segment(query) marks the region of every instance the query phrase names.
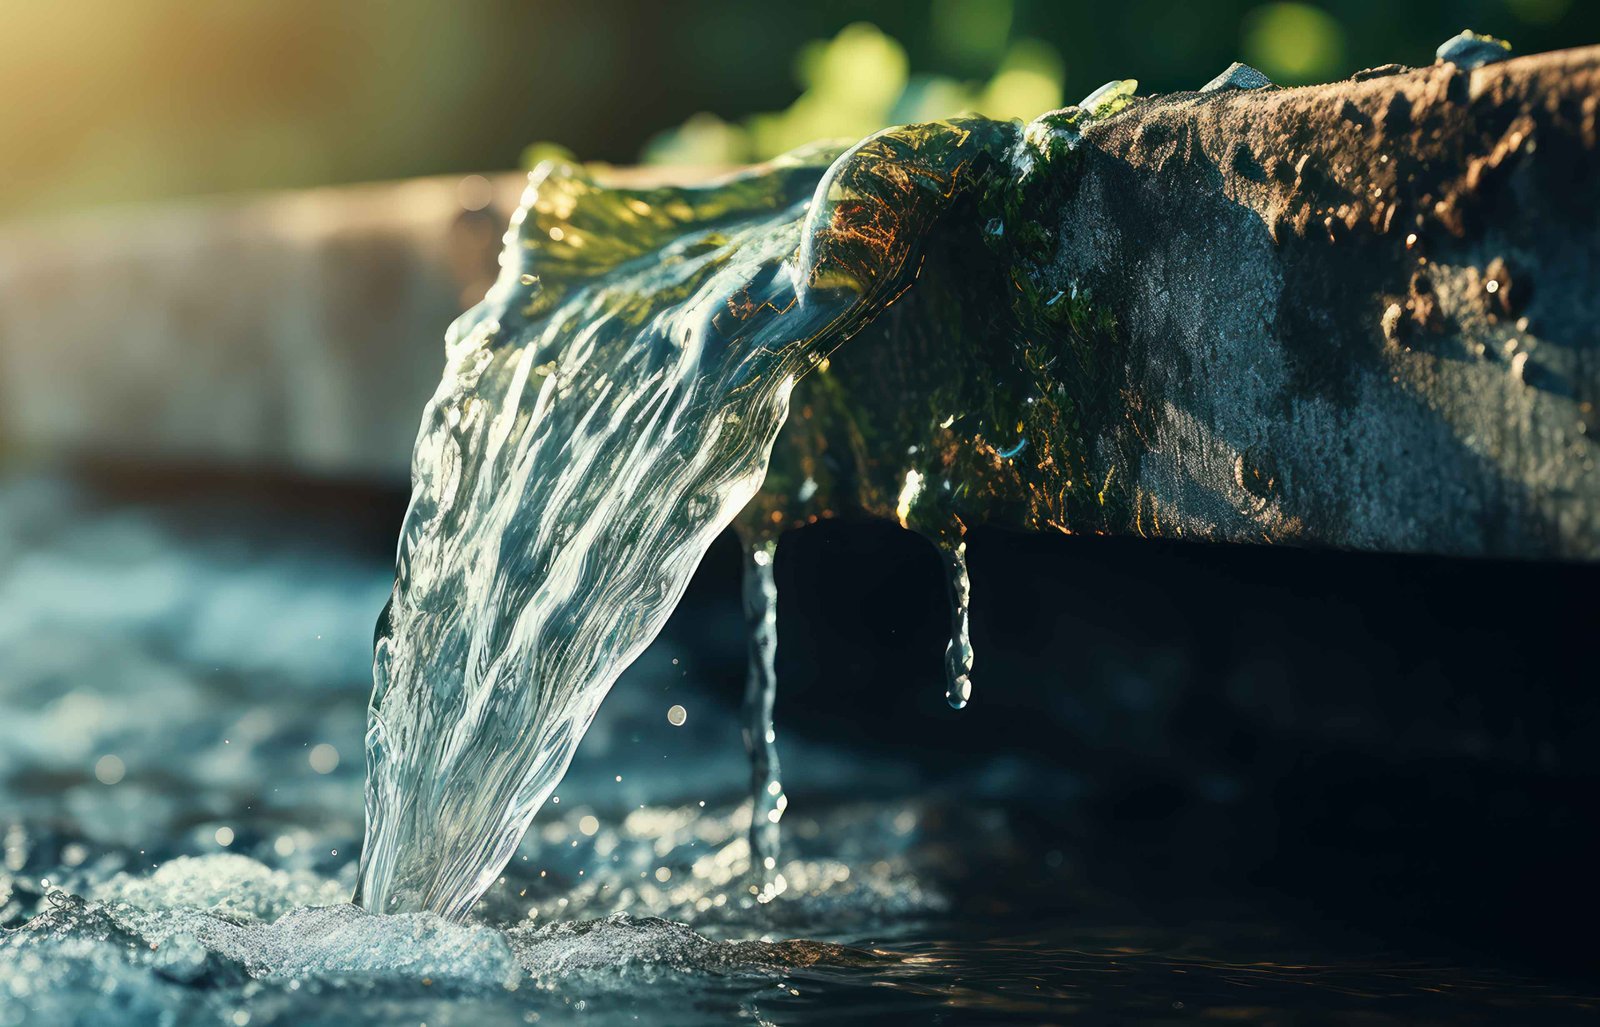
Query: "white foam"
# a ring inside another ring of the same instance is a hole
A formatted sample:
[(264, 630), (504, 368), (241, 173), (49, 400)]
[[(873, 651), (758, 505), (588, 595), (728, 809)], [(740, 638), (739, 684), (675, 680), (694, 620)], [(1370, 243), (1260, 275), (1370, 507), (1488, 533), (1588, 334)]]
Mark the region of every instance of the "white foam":
[(186, 908), (203, 910), (236, 919), (273, 920), (295, 907), (341, 903), (349, 898), (349, 886), (303, 870), (289, 871), (271, 868), (251, 858), (233, 853), (217, 853), (194, 857), (184, 856), (169, 860), (146, 877), (122, 873), (91, 890), (89, 897), (108, 902), (122, 902), (148, 909)]

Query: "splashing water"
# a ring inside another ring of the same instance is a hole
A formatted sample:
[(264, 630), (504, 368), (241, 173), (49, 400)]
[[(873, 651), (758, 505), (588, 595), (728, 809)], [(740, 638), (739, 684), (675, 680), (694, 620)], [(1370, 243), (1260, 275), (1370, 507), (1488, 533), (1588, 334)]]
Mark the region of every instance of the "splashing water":
[[(451, 326), (444, 379), (425, 412), (413, 460), (414, 493), (399, 546), (396, 583), (377, 632), (367, 748), (367, 827), (356, 901), (383, 913), (428, 910), (459, 918), (495, 879), (565, 768), (610, 685), (661, 629), (708, 545), (758, 490), (795, 381), (909, 287), (918, 265), (918, 243), (956, 196), (1004, 175), (1021, 134), (1018, 125), (972, 119), (889, 130), (842, 153), (815, 147), (702, 188), (609, 189), (572, 166), (548, 165), (535, 172), (508, 235), (500, 278), (483, 301)], [(767, 757), (767, 829), (782, 800), (765, 732), (753, 748)], [(770, 711), (770, 675), (760, 667), (752, 684), (758, 718)], [(756, 565), (756, 589), (770, 616), (770, 565)]]
[[(223, 511), (216, 533), (196, 533), (192, 492), (131, 507), (73, 483), (0, 480), (0, 591), (12, 599), (5, 638), (48, 640), (46, 660), (21, 643), (0, 647), (0, 738), (0, 1024), (242, 1023), (581, 1024), (592, 1027), (686, 1020), (697, 1022), (1054, 1022), (1067, 1007), (1108, 1023), (1239, 1018), (1420, 1024), (1569, 1024), (1593, 1020), (1593, 988), (1430, 958), (1372, 961), (1372, 951), (1226, 902), (1226, 917), (1199, 918), (1186, 906), (1160, 922), (1091, 885), (1072, 859), (1039, 858), (1078, 830), (1070, 816), (1042, 840), (1038, 823), (1070, 785), (1040, 766), (998, 786), (992, 774), (961, 774), (915, 798), (922, 777), (856, 746), (807, 740), (797, 752), (816, 798), (784, 815), (787, 889), (757, 911), (742, 908), (748, 808), (718, 796), (702, 808), (692, 800), (728, 781), (738, 717), (665, 659), (647, 663), (604, 710), (613, 740), (657, 727), (657, 743), (581, 752), (564, 787), (579, 801), (544, 807), (535, 831), (464, 925), (424, 913), (380, 917), (340, 904), (354, 882), (351, 806), (362, 769), (346, 758), (325, 775), (308, 766), (307, 738), (355, 744), (361, 726), (344, 700), (373, 602), (390, 589), (393, 572), (367, 556), (340, 509), (297, 522), (254, 489), (205, 497), (207, 515)], [(620, 769), (628, 775), (628, 799), (604, 809), (581, 805)], [(683, 728), (661, 727), (661, 696), (668, 685), (693, 708)], [(90, 760), (113, 751), (128, 774), (114, 786), (95, 778)], [(196, 609), (225, 613), (249, 595), (248, 616), (209, 617), (191, 633)], [(1237, 822), (1220, 818), (1201, 842), (1225, 847)], [(110, 539), (137, 540), (143, 559), (131, 563)], [(211, 839), (222, 815), (238, 834), (229, 846)], [(79, 603), (86, 579), (102, 588), (101, 602)], [(305, 645), (309, 623), (333, 645)], [(595, 811), (601, 821), (591, 837), (579, 825)]]

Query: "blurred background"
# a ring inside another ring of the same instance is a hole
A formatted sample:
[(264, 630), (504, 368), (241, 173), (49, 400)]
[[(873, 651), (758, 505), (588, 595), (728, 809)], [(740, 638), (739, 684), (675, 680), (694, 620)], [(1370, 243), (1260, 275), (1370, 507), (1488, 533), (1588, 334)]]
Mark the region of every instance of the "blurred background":
[(1137, 78), (1146, 92), (1196, 89), (1235, 59), (1254, 64), (1281, 84), (1326, 81), (1381, 63), (1430, 64), (1437, 45), (1466, 26), (1508, 38), (1522, 54), (1600, 39), (1600, 8), (1571, 0), (1355, 0), (1333, 3), (1007, 0), (886, 0), (773, 5), (732, 0), (656, 4), (611, 0), (470, 0), (460, 3), (266, 0), (200, 6), (175, 0), (89, 0), (65, 5), (44, 0), (8, 0), (0, 41), (0, 151), (7, 155), (0, 183), (0, 217), (74, 209), (106, 203), (243, 190), (286, 188), (516, 167), (530, 144), (560, 146), (586, 160), (744, 161), (831, 134), (857, 137), (885, 124), (973, 109), (997, 116), (1032, 116), (1116, 78)]
[[(388, 588), (415, 424), (440, 372), (445, 325), (485, 290), (525, 166), (544, 155), (703, 169), (761, 159), (820, 136), (858, 137), (887, 124), (966, 111), (1027, 118), (1129, 76), (1147, 93), (1195, 89), (1238, 59), (1287, 84), (1329, 81), (1389, 61), (1419, 66), (1464, 26), (1505, 37), (1523, 54), (1600, 41), (1600, 5), (1564, 0), (1069, 3), (1056, 0), (884, 0), (856, 3), (257, 0), (201, 5), (170, 0), (6, 0), (0, 17), (0, 694), (0, 836), (5, 841), (0, 924), (19, 923), (40, 901), (27, 882), (45, 877), (82, 889), (186, 855), (234, 851), (347, 888), (361, 828), (361, 743), (373, 624)], [(851, 801), (920, 802), (911, 821), (882, 806), (922, 888), (978, 923), (1036, 916), (1142, 918), (1185, 933), (1192, 916), (1246, 923), (1237, 903), (1293, 935), (1343, 932), (1524, 967), (1594, 970), (1596, 897), (1597, 568), (979, 534), (973, 539), (975, 701), (959, 714), (942, 705), (943, 587), (931, 547), (892, 527), (828, 524), (791, 534), (780, 551), (780, 726), (799, 846), (825, 855), (862, 840), (827, 818)], [(744, 793), (736, 710), (744, 668), (736, 554), (722, 539), (659, 644), (616, 687), (546, 823), (706, 798), (726, 814)], [(607, 866), (605, 853), (562, 870), (530, 839), (524, 850), (555, 873), (508, 886), (566, 905), (579, 873)], [(690, 732), (665, 719), (673, 703), (689, 706)], [(1217, 957), (1260, 957), (1237, 938)]]

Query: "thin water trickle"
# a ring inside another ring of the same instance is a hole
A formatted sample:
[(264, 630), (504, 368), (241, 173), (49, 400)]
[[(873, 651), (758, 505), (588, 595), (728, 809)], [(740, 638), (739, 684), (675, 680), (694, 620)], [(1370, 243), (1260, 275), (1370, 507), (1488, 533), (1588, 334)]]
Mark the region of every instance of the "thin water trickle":
[(782, 889), (782, 877), (776, 871), (780, 839), (779, 824), (788, 801), (782, 789), (773, 716), (776, 692), (777, 592), (774, 575), (775, 544), (758, 541), (746, 547), (743, 580), (743, 601), (748, 643), (748, 674), (743, 706), (743, 738), (751, 763), (752, 814), (749, 834), (752, 887), (759, 901), (766, 901)]
[(974, 657), (969, 630), (970, 579), (967, 566), (965, 541), (959, 540), (940, 544), (945, 563), (951, 606), (951, 637), (946, 650), (945, 661), (947, 681), (945, 698), (951, 707), (959, 710), (967, 705), (971, 697), (971, 674)]

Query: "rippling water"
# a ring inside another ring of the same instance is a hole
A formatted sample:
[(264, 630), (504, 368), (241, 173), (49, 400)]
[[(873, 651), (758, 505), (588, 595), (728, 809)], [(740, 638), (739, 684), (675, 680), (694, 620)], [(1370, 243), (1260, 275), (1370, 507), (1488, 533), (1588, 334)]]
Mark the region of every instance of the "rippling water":
[(786, 890), (763, 906), (741, 903), (750, 819), (737, 703), (710, 688), (694, 636), (737, 635), (743, 618), (732, 596), (672, 625), (620, 680), (557, 793), (465, 923), (422, 913), (378, 917), (350, 904), (362, 825), (362, 714), (369, 621), (391, 586), (386, 557), (342, 528), (342, 514), (289, 515), (249, 496), (134, 502), (63, 480), (0, 481), (0, 924), (0, 1024), (533, 1023), (820, 1023), (880, 1016), (953, 1023), (1089, 1020), (1535, 1024), (1589, 1021), (1595, 1000), (1564, 986), (1392, 951), (1358, 939), (1306, 935), (1251, 907), (1202, 916), (1093, 891), (1060, 828), (1067, 813), (1038, 776), (972, 774), (928, 797), (914, 771), (882, 755), (789, 735), (784, 749), (795, 801), (784, 821)]

